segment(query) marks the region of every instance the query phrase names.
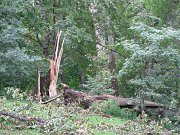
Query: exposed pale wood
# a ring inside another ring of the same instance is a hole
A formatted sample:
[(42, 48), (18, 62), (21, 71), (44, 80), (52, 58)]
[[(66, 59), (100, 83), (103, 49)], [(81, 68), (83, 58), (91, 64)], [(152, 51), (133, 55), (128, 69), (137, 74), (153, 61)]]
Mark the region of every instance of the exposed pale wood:
[[(59, 68), (61, 60), (63, 53), (64, 47), (64, 43), (65, 39), (63, 39), (61, 47), (59, 54), (57, 58), (55, 68), (56, 66), (56, 72), (59, 73)], [(58, 73), (57, 76), (58, 78)]]
[(49, 93), (49, 97), (52, 98), (57, 96), (57, 84), (59, 69), (62, 56), (63, 52), (64, 42), (65, 41), (64, 37), (61, 45), (61, 48), (58, 55), (58, 52), (60, 40), (60, 37), (62, 32), (59, 33), (58, 31), (57, 36), (57, 41), (55, 45), (54, 54), (53, 52), (53, 57), (50, 61), (50, 76), (49, 91), (48, 89)]
[(55, 70), (54, 61), (52, 60), (50, 60), (50, 81), (52, 81), (55, 77)]
[(57, 58), (59, 46), (59, 43), (62, 32), (61, 30), (59, 34), (59, 31), (57, 35), (57, 40), (55, 52), (54, 52), (55, 54), (54, 57), (55, 55), (54, 60), (58, 59)]
[(50, 82), (49, 91), (49, 97), (52, 98), (56, 96), (57, 96), (57, 90), (56, 87), (57, 89), (57, 85), (56, 82), (57, 84), (57, 79), (55, 78)]

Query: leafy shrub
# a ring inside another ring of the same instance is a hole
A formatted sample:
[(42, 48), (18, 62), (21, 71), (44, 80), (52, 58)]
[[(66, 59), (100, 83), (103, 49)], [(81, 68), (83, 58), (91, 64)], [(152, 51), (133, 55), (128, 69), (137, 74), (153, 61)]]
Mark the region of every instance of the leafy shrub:
[(4, 89), (6, 93), (6, 97), (9, 99), (13, 99), (17, 101), (17, 100), (20, 101), (26, 98), (27, 98), (27, 94), (24, 92), (20, 92), (22, 91), (18, 88), (11, 87), (8, 87), (4, 88)]
[(96, 75), (97, 76), (91, 77), (89, 76), (88, 78), (87, 85), (86, 85), (88, 90), (89, 90), (91, 94), (98, 94), (96, 95), (103, 94), (112, 94), (113, 92), (113, 90), (111, 88), (111, 79), (112, 77), (110, 71), (106, 70), (101, 70), (103, 71), (99, 71)]
[(99, 104), (99, 105), (96, 103), (95, 102), (92, 106), (93, 108), (102, 112), (105, 114), (114, 116), (116, 117), (120, 117), (124, 119), (133, 119), (137, 117), (137, 113), (132, 110), (133, 109), (124, 108), (120, 108), (118, 105), (116, 101), (112, 100), (107, 100), (109, 101), (105, 101)]

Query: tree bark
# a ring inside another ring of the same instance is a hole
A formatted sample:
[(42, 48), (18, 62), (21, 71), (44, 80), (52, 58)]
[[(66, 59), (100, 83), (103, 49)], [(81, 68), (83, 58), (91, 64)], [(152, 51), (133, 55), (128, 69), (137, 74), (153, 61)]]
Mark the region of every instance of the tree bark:
[(96, 47), (97, 49), (97, 55), (100, 56), (103, 54), (104, 54), (105, 47), (104, 49), (105, 43), (105, 37), (101, 26), (97, 19), (96, 20), (97, 14), (97, 4), (95, 3), (91, 3), (89, 9), (92, 15), (93, 21), (94, 23), (95, 33), (97, 41)]
[[(112, 84), (112, 88), (114, 91), (113, 95), (115, 96), (119, 96), (120, 95), (119, 90), (119, 86), (117, 78), (115, 77), (116, 73), (116, 65), (115, 56), (115, 52), (111, 50), (109, 54), (109, 68), (112, 75), (112, 79), (111, 80)], [(110, 46), (114, 47), (115, 43), (114, 42), (114, 34), (111, 27), (111, 20), (109, 16), (107, 18), (108, 31), (109, 29), (108, 36), (108, 41)]]
[(84, 88), (86, 80), (86, 79), (84, 71), (80, 71), (81, 84), (81, 89), (84, 90), (85, 90), (85, 86)]
[(49, 54), (49, 48), (50, 36), (48, 28), (46, 29), (48, 30), (45, 30), (46, 35), (45, 36), (44, 42), (43, 53), (46, 58)]
[(40, 102), (41, 102), (41, 88), (40, 84), (41, 80), (40, 79), (40, 74), (39, 67), (37, 64), (37, 70), (36, 81), (36, 85), (34, 93), (34, 100)]
[[(64, 98), (64, 103), (65, 105), (77, 102), (79, 104), (85, 108), (88, 108), (90, 104), (91, 103), (99, 100), (102, 101), (111, 99), (116, 101), (118, 105), (119, 106), (121, 107), (132, 108), (136, 107), (139, 103), (137, 102), (135, 98), (126, 98), (118, 97), (111, 95), (88, 95), (87, 93), (76, 91), (72, 89), (68, 88), (70, 87), (65, 84), (62, 84), (62, 94)], [(151, 108), (163, 108), (163, 105), (159, 104), (158, 103), (144, 100), (144, 107), (148, 109)], [(163, 110), (158, 110), (161, 111)]]
[(43, 97), (45, 90), (44, 89), (45, 87), (44, 86), (46, 83), (46, 76), (40, 76), (40, 91), (41, 97)]

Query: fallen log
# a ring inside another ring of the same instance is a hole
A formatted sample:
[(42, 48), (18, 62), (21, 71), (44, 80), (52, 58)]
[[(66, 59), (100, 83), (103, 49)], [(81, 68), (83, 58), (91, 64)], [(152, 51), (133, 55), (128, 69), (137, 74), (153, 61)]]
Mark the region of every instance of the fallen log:
[(2, 115), (12, 117), (10, 118), (18, 119), (18, 120), (30, 123), (33, 123), (31, 122), (41, 125), (45, 125), (46, 123), (46, 121), (42, 119), (33, 117), (21, 116), (17, 114), (11, 113), (13, 112), (1, 111), (0, 113), (0, 117)]
[[(70, 89), (68, 85), (64, 84), (62, 84), (62, 94), (64, 98), (64, 103), (65, 105), (70, 104), (76, 102), (80, 104), (80, 106), (85, 107), (83, 108), (88, 108), (90, 104), (91, 103), (95, 101), (102, 101), (111, 99), (116, 101), (119, 106), (119, 107), (134, 108), (140, 104), (135, 98), (128, 98), (118, 97), (110, 95), (88, 95), (87, 93), (83, 92), (76, 91), (72, 89)], [(163, 105), (156, 103), (157, 102), (147, 101), (145, 99), (144, 104), (144, 106), (146, 110), (149, 109), (149, 108), (160, 111), (157, 113), (162, 114), (164, 109)]]
[[(93, 102), (98, 101), (102, 101), (111, 99), (116, 101), (119, 107), (132, 108), (134, 108), (140, 104), (135, 98), (128, 98), (118, 97), (110, 95), (88, 95), (88, 94), (84, 92), (76, 91), (72, 89), (67, 85), (65, 84), (61, 84), (62, 86), (62, 94), (55, 97), (47, 101), (43, 102), (41, 103), (43, 104), (45, 104), (49, 103), (53, 101), (61, 96), (63, 96), (65, 105), (73, 103), (77, 103), (84, 108), (89, 108), (90, 104)], [(153, 110), (151, 111), (159, 114), (162, 115), (163, 115), (165, 110), (164, 106), (155, 102), (145, 100), (144, 103), (144, 107), (146, 112), (149, 112), (149, 110)]]

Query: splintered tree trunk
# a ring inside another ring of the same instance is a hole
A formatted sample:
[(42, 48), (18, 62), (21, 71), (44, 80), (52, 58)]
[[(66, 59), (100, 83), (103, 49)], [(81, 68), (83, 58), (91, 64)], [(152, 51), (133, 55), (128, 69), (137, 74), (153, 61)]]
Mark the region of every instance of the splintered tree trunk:
[[(118, 96), (119, 96), (119, 86), (117, 78), (115, 76), (116, 65), (115, 58), (115, 52), (111, 50), (109, 54), (109, 68), (112, 75), (113, 76), (111, 80), (112, 86), (112, 88), (114, 91), (113, 95)], [(107, 19), (107, 23), (109, 31), (108, 35), (108, 39), (109, 45), (114, 46), (114, 34), (111, 29), (110, 27), (111, 23), (110, 17), (108, 15)]]
[(58, 54), (58, 50), (59, 46), (60, 38), (62, 32), (59, 33), (58, 31), (56, 38), (56, 40), (54, 48), (53, 57), (50, 61), (49, 79), (49, 85), (48, 94), (50, 98), (52, 98), (56, 96), (57, 96), (57, 83), (59, 71), (59, 68), (63, 52), (64, 40), (65, 39), (63, 39), (60, 51), (59, 52)]

